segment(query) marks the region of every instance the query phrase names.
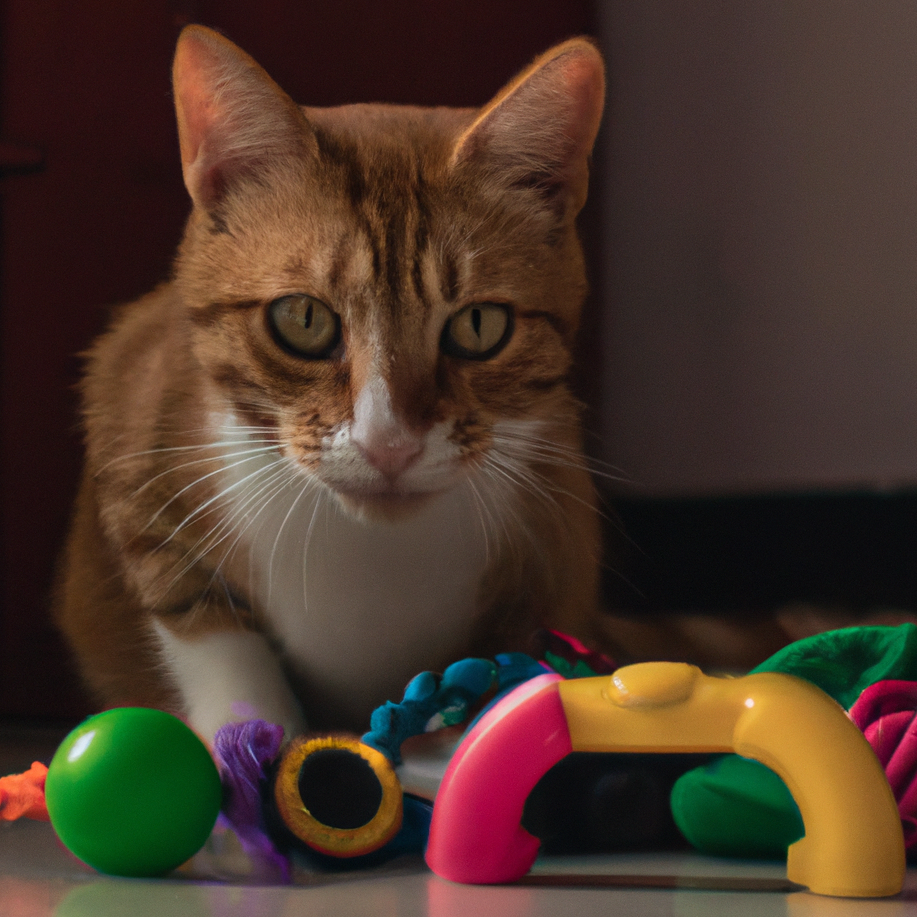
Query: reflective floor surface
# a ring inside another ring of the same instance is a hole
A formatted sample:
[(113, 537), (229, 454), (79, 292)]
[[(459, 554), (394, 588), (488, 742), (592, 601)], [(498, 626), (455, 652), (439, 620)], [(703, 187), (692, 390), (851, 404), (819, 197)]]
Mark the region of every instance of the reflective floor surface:
[(343, 874), (298, 874), (294, 886), (270, 886), (212, 880), (213, 862), (196, 865), (198, 878), (183, 875), (157, 881), (104, 878), (73, 859), (58, 843), (49, 824), (25, 821), (0, 827), (0, 913), (6, 917), (291, 917), (295, 915), (371, 915), (375, 917), (550, 917), (589, 917), (593, 915), (707, 917), (738, 914), (747, 917), (894, 917), (917, 914), (917, 871), (910, 870), (904, 894), (894, 899), (858, 900), (826, 898), (786, 887), (784, 869), (778, 865), (724, 862), (688, 855), (626, 855), (585, 859), (564, 858), (540, 862), (525, 885), (490, 887), (460, 886), (437, 878), (417, 860), (383, 868)]
[[(917, 870), (909, 871), (903, 895), (889, 899), (858, 900), (821, 897), (787, 885), (782, 865), (713, 860), (689, 854), (630, 854), (604, 857), (543, 859), (521, 885), (477, 887), (455, 885), (431, 874), (420, 860), (405, 860), (383, 868), (324, 875), (298, 870), (292, 886), (262, 885), (244, 881), (245, 867), (228, 856), (227, 848), (205, 850), (189, 868), (170, 878), (157, 880), (106, 879), (80, 863), (61, 847), (48, 823), (21, 821), (11, 824), (0, 823), (0, 917), (266, 917), (371, 915), (375, 917), (542, 917), (591, 917), (598, 914), (625, 917), (717, 917), (724, 914), (751, 917), (894, 917), (917, 914)], [(0, 772), (13, 773), (55, 748), (59, 737), (39, 731), (13, 734), (0, 729)]]

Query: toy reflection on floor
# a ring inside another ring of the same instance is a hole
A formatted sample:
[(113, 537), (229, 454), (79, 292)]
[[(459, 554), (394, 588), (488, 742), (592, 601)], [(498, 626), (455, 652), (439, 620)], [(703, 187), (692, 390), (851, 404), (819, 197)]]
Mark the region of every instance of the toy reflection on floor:
[[(464, 881), (501, 881), (521, 875), (539, 845), (526, 828), (526, 798), (552, 760), (570, 762), (569, 751), (584, 749), (583, 760), (647, 762), (671, 759), (658, 751), (735, 751), (680, 776), (669, 801), (654, 784), (655, 795), (690, 842), (705, 852), (743, 856), (788, 856), (790, 877), (828, 895), (895, 894), (903, 873), (903, 841), (915, 847), (917, 803), (917, 627), (907, 625), (840, 630), (790, 646), (743, 679), (713, 679), (688, 666), (655, 663), (619, 669), (554, 634), (542, 663), (521, 654), (459, 662), (439, 676), (424, 672), (410, 683), (401, 702), (377, 709), (365, 737), (306, 737), (285, 745), (281, 728), (257, 721), (223, 727), (213, 750), (222, 783), (222, 822), (232, 826), (252, 859), (277, 880), (290, 879), (290, 856), (305, 850), (316, 861), (365, 866), (405, 851), (423, 851), (436, 872)], [(429, 800), (403, 794), (396, 774), (402, 742), (412, 736), (465, 722), (484, 704), (490, 708), (472, 724), (452, 762), (433, 809)], [(0, 818), (42, 817), (43, 770), (38, 765), (25, 775), (0, 779)], [(149, 876), (178, 864), (215, 814), (210, 811), (176, 846), (170, 863), (114, 864), (76, 853), (105, 872)], [(123, 832), (141, 840), (149, 828), (140, 822), (97, 830), (115, 851), (124, 846)], [(602, 765), (590, 768), (588, 781), (625, 788), (618, 800), (634, 796), (625, 779), (608, 780)], [(818, 871), (828, 844), (835, 844), (828, 860), (847, 863), (844, 878)], [(209, 770), (195, 765), (189, 782), (214, 787), (214, 761), (206, 754)], [(556, 715), (550, 737), (542, 734), (549, 719), (524, 713), (548, 705)], [(129, 782), (146, 780), (144, 761), (135, 757)], [(69, 736), (56, 758), (67, 759), (81, 742)], [(61, 824), (79, 822), (68, 804), (62, 804)], [(593, 755), (599, 747), (627, 753), (609, 758)], [(119, 741), (107, 746), (117, 761)]]

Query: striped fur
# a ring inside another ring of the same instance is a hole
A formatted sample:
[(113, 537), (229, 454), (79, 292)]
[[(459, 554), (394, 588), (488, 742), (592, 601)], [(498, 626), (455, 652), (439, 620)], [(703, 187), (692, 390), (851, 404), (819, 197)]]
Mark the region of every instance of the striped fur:
[[(579, 409), (568, 388), (573, 344), (586, 284), (574, 219), (585, 198), (589, 152), (597, 132), (603, 93), (602, 63), (591, 42), (577, 38), (546, 53), (480, 111), (359, 105), (331, 109), (298, 108), (244, 52), (206, 28), (189, 27), (178, 41), (174, 77), (183, 169), (193, 206), (170, 283), (122, 309), (90, 353), (83, 388), (86, 464), (59, 587), (58, 616), (88, 684), (102, 703), (143, 703), (177, 710), (208, 736), (226, 719), (257, 714), (296, 730), (309, 726), (362, 728), (372, 707), (395, 694), (417, 670), (441, 667), (463, 654), (513, 648), (541, 623), (559, 626), (588, 640), (596, 638), (598, 533), (593, 490), (580, 447)], [(318, 357), (297, 352), (271, 323), (271, 302), (299, 296), (332, 310), (340, 333)], [(443, 344), (465, 307), (495, 302), (510, 330), (486, 360), (449, 355)]]

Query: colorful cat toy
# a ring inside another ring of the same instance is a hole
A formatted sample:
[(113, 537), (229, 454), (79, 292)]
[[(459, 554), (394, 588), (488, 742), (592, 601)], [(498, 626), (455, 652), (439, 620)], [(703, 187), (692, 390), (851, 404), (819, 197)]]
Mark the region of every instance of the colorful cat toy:
[[(379, 707), (364, 739), (330, 736), (295, 740), (283, 749), (280, 728), (259, 721), (226, 726), (214, 749), (223, 783), (223, 815), (252, 855), (272, 863), (281, 878), (289, 874), (288, 851), (297, 846), (323, 858), (367, 865), (406, 850), (425, 851), (428, 865), (440, 875), (459, 882), (506, 882), (521, 877), (531, 865), (540, 843), (520, 825), (526, 798), (548, 769), (574, 751), (657, 752), (687, 751), (738, 752), (736, 770), (718, 763), (703, 775), (705, 790), (760, 762), (784, 781), (791, 807), (785, 810), (789, 878), (822, 895), (858, 897), (895, 895), (903, 885), (906, 841), (912, 848), (917, 757), (914, 723), (917, 628), (905, 624), (899, 628), (857, 628), (825, 634), (789, 647), (745, 678), (705, 677), (696, 667), (679, 663), (645, 663), (594, 676), (584, 662), (547, 655), (571, 679), (528, 657), (512, 653), (494, 660), (465, 659), (438, 676), (425, 672), (411, 682), (401, 703)], [(402, 794), (395, 771), (401, 743), (412, 735), (465, 721), (484, 697), (491, 701), (470, 727), (450, 763), (431, 811), (429, 803)], [(147, 711), (112, 711), (89, 720), (65, 741), (52, 763), (48, 779), (80, 762), (104, 718), (113, 714), (168, 715)], [(11, 811), (40, 818), (40, 767), (17, 779), (25, 800), (18, 808), (7, 777), (0, 781), (0, 795)], [(800, 670), (858, 695), (851, 716), (820, 687), (780, 668)], [(163, 871), (162, 863), (137, 862), (121, 868), (77, 852), (93, 865), (116, 874), (147, 875)], [(66, 802), (49, 791), (49, 810), (70, 832), (76, 821)], [(101, 839), (104, 847), (119, 849), (145, 834), (126, 824), (120, 837)], [(191, 779), (212, 786), (217, 771), (208, 757)], [(711, 820), (729, 827), (737, 813), (722, 805)], [(135, 773), (119, 775), (142, 784), (151, 776), (134, 756)], [(109, 776), (123, 766), (101, 757), (98, 764)], [(182, 847), (164, 868), (175, 866), (190, 852)], [(698, 792), (691, 819), (710, 799)], [(753, 821), (762, 811), (753, 805), (740, 815)], [(216, 815), (216, 806), (205, 818), (204, 836)], [(689, 794), (697, 775), (687, 774)], [(116, 760), (122, 748), (108, 746)]]

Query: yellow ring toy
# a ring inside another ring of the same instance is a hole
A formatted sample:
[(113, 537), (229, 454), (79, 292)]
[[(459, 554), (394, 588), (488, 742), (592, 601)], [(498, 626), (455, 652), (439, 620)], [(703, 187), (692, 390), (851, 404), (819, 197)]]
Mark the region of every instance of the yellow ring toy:
[(347, 735), (297, 739), (282, 755), (276, 774), (273, 792), (278, 812), (287, 828), (301, 841), (314, 850), (337, 857), (354, 857), (373, 852), (388, 842), (401, 827), (403, 810), (401, 785), (388, 758), (375, 749)]

